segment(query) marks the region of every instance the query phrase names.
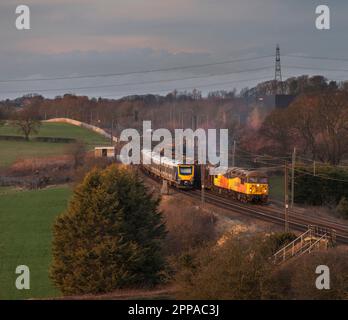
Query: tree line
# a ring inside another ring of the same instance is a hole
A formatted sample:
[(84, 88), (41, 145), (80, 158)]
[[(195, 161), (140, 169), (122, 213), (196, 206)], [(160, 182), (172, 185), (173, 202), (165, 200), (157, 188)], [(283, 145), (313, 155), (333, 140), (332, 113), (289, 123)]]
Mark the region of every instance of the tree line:
[(294, 147), (303, 155), (313, 160), (324, 162), (334, 165), (338, 165), (347, 156), (348, 150), (348, 92), (337, 90), (328, 90), (322, 92), (303, 94), (298, 97), (288, 108), (275, 110), (265, 119), (258, 132), (265, 140), (265, 148), (270, 143), (269, 151), (274, 154), (283, 155), (290, 154)]

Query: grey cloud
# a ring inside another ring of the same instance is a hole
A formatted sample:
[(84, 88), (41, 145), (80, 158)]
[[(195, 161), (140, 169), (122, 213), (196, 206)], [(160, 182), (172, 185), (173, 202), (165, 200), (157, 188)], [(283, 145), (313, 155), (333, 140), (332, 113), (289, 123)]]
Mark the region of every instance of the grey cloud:
[[(97, 1), (87, 0), (30, 0), (24, 1), (30, 6), (32, 14), (32, 30), (25, 32), (17, 31), (14, 27), (14, 8), (21, 1), (1, 0), (0, 8), (0, 79), (8, 79), (41, 76), (50, 77), (63, 75), (117, 72), (210, 62), (233, 58), (255, 56), (274, 53), (276, 42), (281, 44), (282, 53), (298, 53), (316, 56), (346, 57), (348, 48), (346, 32), (347, 28), (348, 2), (336, 0), (330, 1), (332, 17), (332, 29), (328, 31), (317, 31), (314, 26), (314, 11), (317, 1), (257, 0), (124, 0), (120, 1), (104, 0)], [(259, 78), (263, 76), (272, 78), (272, 70), (264, 70), (236, 76), (225, 76), (194, 80), (118, 88), (116, 95), (138, 92), (142, 93), (173, 89), (182, 86), (204, 86), (201, 90), (208, 91), (207, 84), (231, 80)], [(0, 83), (0, 97), (7, 97), (6, 91), (77, 87), (97, 84), (101, 82), (106, 84), (119, 81), (125, 83), (135, 81), (140, 77), (131, 78), (105, 79), (97, 81), (90, 79), (51, 83)], [(262, 67), (274, 63), (271, 59), (237, 64), (177, 72), (171, 72), (147, 75), (143, 80), (163, 79), (213, 74), (239, 69)], [(348, 64), (329, 62), (324, 65), (318, 61), (308, 61), (283, 58), (284, 74), (312, 73), (311, 71), (286, 69), (286, 65), (301, 64), (306, 66), (348, 69)], [(251, 86), (254, 81), (226, 85), (225, 88)], [(332, 72), (322, 73), (336, 79), (344, 77), (346, 73)], [(93, 94), (111, 94), (117, 90), (98, 89)], [(47, 92), (47, 95), (54, 95), (62, 92)], [(91, 90), (76, 92), (92, 94)]]

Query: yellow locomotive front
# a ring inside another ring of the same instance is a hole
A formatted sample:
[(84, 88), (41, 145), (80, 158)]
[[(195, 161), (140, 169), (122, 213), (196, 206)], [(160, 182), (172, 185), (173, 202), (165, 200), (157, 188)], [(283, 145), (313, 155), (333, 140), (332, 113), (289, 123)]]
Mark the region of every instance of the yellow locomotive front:
[(253, 172), (248, 176), (246, 178), (245, 189), (245, 193), (247, 197), (247, 200), (251, 202), (263, 202), (263, 203), (268, 201), (269, 188), (268, 183), (268, 178), (263, 174)]
[(194, 185), (194, 165), (191, 165), (179, 164), (177, 168), (177, 186), (180, 188), (192, 188)]
[(246, 202), (266, 203), (268, 200), (269, 188), (268, 181), (268, 177), (264, 173), (256, 171), (249, 171), (244, 169), (236, 168), (231, 168), (226, 174), (214, 176), (213, 181), (213, 188), (220, 193), (228, 194), (239, 201)]

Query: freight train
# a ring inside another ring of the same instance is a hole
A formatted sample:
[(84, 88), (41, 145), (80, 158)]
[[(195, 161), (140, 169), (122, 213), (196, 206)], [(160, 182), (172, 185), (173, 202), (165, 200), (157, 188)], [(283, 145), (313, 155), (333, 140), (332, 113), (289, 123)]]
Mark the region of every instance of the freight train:
[(208, 175), (206, 178), (205, 187), (217, 193), (228, 196), (241, 202), (249, 203), (268, 203), (268, 198), (269, 190), (268, 177), (264, 172), (255, 170), (249, 170), (233, 167), (228, 169), (226, 173), (217, 175)]
[(264, 172), (256, 170), (250, 170), (234, 167), (230, 168), (223, 174), (214, 175), (210, 174), (211, 165), (184, 164), (172, 159), (160, 155), (149, 150), (142, 150), (142, 166), (145, 171), (157, 177), (168, 181), (170, 185), (183, 189), (204, 188), (216, 193), (235, 199), (241, 202), (250, 203), (268, 203), (269, 188), (268, 177)]

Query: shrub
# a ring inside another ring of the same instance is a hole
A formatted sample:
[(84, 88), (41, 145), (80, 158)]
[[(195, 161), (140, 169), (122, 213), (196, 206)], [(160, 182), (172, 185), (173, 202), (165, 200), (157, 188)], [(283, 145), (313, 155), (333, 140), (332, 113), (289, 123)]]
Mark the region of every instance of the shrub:
[(342, 198), (336, 208), (337, 215), (338, 213), (342, 218), (347, 219), (348, 219), (348, 199), (346, 197), (342, 197)]
[(182, 265), (176, 276), (175, 282), (178, 288), (177, 297), (183, 299), (261, 299), (263, 294), (264, 286), (270, 273), (272, 266), (269, 259), (270, 253), (267, 242), (264, 237), (257, 236), (253, 237), (235, 236), (228, 240), (221, 246), (213, 246), (202, 250), (197, 254), (183, 256), (181, 260)]
[(0, 135), (0, 140), (11, 141), (25, 141), (25, 138), (21, 136), (14, 136), (4, 135)]
[(176, 255), (186, 251), (192, 249), (205, 245), (209, 242), (216, 239), (216, 230), (215, 232), (216, 217), (212, 214), (207, 213), (200, 210), (192, 205), (188, 205), (187, 203), (179, 203), (175, 198), (173, 201), (166, 204), (165, 208), (162, 208), (168, 232), (166, 239), (166, 250), (169, 255)]
[[(176, 296), (182, 299), (278, 299), (348, 299), (348, 279), (347, 275), (348, 265), (348, 250), (344, 247), (333, 248), (323, 251), (315, 251), (292, 260), (280, 266), (273, 265), (270, 258), (273, 252), (272, 239), (262, 235), (252, 237), (242, 236), (233, 236), (221, 246), (212, 246), (196, 252), (192, 252), (181, 256), (179, 260), (180, 268), (176, 274), (175, 283), (178, 289)], [(317, 290), (315, 283), (317, 278), (316, 269), (318, 265), (327, 265), (330, 270), (330, 290)]]
[(273, 253), (277, 252), (279, 250), (283, 247), (297, 238), (297, 237), (294, 233), (288, 232), (286, 233), (277, 233), (271, 234), (268, 241), (271, 249)]
[[(324, 251), (313, 252), (294, 260), (291, 260), (273, 272), (270, 278), (270, 284), (268, 287), (268, 293), (264, 298), (275, 299), (301, 299), (310, 300), (348, 299), (348, 279), (347, 275), (348, 265), (348, 252), (346, 248), (341, 248), (337, 247)], [(316, 280), (319, 275), (315, 273), (316, 269), (320, 265), (325, 265), (329, 267), (330, 273), (330, 290), (318, 290), (315, 284)]]
[(36, 137), (31, 140), (39, 142), (56, 143), (75, 143), (78, 141), (75, 139), (71, 138), (53, 137)]
[(317, 168), (316, 176), (313, 176), (312, 168), (304, 167), (296, 167), (300, 171), (295, 171), (295, 202), (313, 205), (333, 204), (336, 206), (343, 196), (348, 197), (348, 188), (346, 187), (348, 179), (348, 171), (346, 170), (334, 167), (326, 167), (322, 166)]
[(83, 165), (85, 160), (86, 155), (85, 144), (81, 141), (77, 141), (77, 142), (71, 145), (69, 149), (69, 155), (70, 153), (73, 159), (73, 166), (75, 170), (79, 167)]
[(128, 169), (114, 165), (102, 170), (95, 169), (89, 173), (81, 184), (76, 187), (67, 211), (57, 218), (53, 230), (53, 262), (50, 270), (50, 274), (53, 281), (63, 294), (80, 294), (109, 292), (119, 288), (141, 286), (151, 286), (161, 281), (161, 273), (164, 267), (164, 261), (162, 253), (162, 241), (165, 236), (165, 231), (161, 213), (157, 211), (159, 199), (154, 200), (136, 174)]

